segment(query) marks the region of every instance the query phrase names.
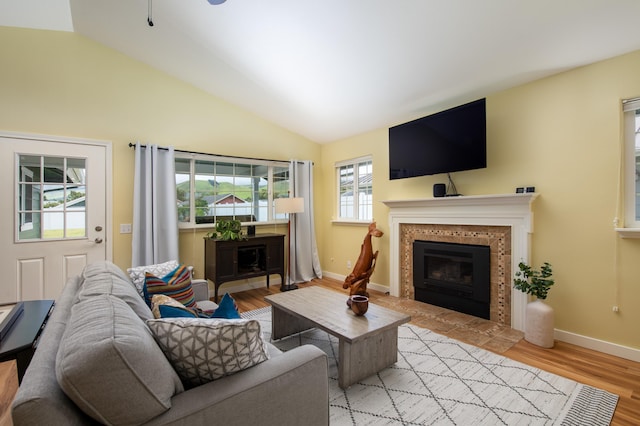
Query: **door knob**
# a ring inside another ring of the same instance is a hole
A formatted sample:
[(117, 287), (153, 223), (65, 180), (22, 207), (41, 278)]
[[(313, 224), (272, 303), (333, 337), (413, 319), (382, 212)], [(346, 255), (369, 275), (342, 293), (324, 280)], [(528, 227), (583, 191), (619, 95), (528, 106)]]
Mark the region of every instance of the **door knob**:
[(99, 226), (99, 225), (95, 227), (95, 231), (99, 232), (103, 230), (102, 226)]
[(98, 237), (99, 238), (97, 238), (93, 241), (97, 244), (99, 244), (103, 242), (103, 239)]

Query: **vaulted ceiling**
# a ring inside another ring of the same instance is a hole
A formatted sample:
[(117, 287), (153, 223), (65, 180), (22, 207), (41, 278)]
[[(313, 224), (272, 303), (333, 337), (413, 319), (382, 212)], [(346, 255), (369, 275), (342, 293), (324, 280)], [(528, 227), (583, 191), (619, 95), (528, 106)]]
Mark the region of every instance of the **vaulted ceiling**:
[[(542, 77), (607, 58), (640, 49), (640, 0), (319, 0), (230, 0), (215, 6), (204, 0), (113, 0), (0, 0), (0, 25), (75, 32), (117, 50), (302, 135), (321, 143), (400, 123)], [(149, 13), (154, 26), (148, 25)]]

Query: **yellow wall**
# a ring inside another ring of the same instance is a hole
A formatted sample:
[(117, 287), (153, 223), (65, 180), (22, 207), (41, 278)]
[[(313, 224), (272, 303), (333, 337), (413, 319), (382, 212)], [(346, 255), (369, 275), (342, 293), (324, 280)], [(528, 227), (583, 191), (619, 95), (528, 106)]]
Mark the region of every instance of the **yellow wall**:
[[(284, 160), (295, 158), (319, 162), (321, 146), (152, 68), (81, 36), (70, 33), (0, 27), (0, 129), (5, 131), (97, 139), (111, 141), (113, 149), (113, 260), (121, 268), (129, 268), (131, 260), (131, 234), (119, 234), (119, 223), (132, 223), (133, 173), (134, 151), (127, 146), (129, 142), (155, 143), (162, 146), (172, 145), (178, 149), (221, 154)], [(196, 276), (203, 276), (203, 232), (180, 232), (181, 261), (195, 265)], [(274, 227), (270, 226), (262, 232), (274, 232)], [(281, 226), (277, 232), (287, 232)]]
[[(101, 45), (75, 34), (0, 27), (0, 130), (99, 139), (113, 141), (113, 242), (115, 263), (125, 269), (131, 262), (131, 236), (117, 233), (119, 223), (132, 223), (133, 151), (126, 145), (135, 140), (195, 151), (286, 160), (292, 158), (315, 161), (315, 197), (318, 246), (323, 270), (342, 275), (347, 274), (346, 261), (357, 259), (365, 229), (360, 226), (331, 224), (336, 205), (333, 163), (371, 153), (374, 163), (374, 216), (386, 236), (373, 242), (381, 254), (372, 282), (389, 285), (389, 255), (388, 210), (380, 200), (431, 197), (433, 183), (444, 182), (444, 175), (388, 181), (387, 128), (321, 146)], [(612, 221), (616, 215), (618, 166), (621, 122), (620, 99), (640, 95), (640, 51), (501, 92), (487, 95), (488, 117), (488, 169), (453, 174), (459, 192), (469, 195), (512, 193), (517, 186), (535, 185), (540, 196), (535, 203), (535, 231), (532, 242), (532, 262), (537, 265), (547, 260), (553, 264), (556, 283), (547, 300), (556, 311), (556, 328), (640, 349), (640, 286), (635, 265), (640, 257), (640, 240), (621, 240), (613, 230)], [(196, 274), (202, 276), (202, 232), (181, 232), (181, 260), (196, 265)], [(621, 306), (619, 314), (612, 313), (612, 305)]]
[[(620, 239), (613, 228), (614, 217), (623, 215), (618, 210), (618, 177), (621, 136), (621, 99), (640, 96), (640, 51), (557, 75), (495, 94), (487, 94), (488, 168), (451, 174), (459, 192), (468, 195), (513, 193), (518, 186), (535, 186), (540, 195), (534, 204), (535, 231), (532, 237), (532, 263), (536, 265), (548, 260), (553, 266), (556, 283), (546, 301), (555, 308), (556, 329), (640, 349), (640, 281), (637, 264), (640, 259), (640, 240)], [(326, 177), (331, 175), (335, 161), (372, 154), (374, 166), (374, 215), (380, 229), (388, 231), (388, 210), (381, 200), (432, 197), (432, 184), (447, 181), (444, 175), (388, 181), (388, 129), (381, 129), (323, 146), (322, 166)], [(357, 258), (365, 231), (362, 227), (329, 224), (335, 209), (335, 201), (325, 206), (321, 227), (326, 241), (321, 251), (323, 268), (344, 275), (346, 260)], [(389, 237), (388, 233), (374, 246), (382, 252), (372, 282), (389, 286)], [(335, 200), (335, 186), (327, 180), (323, 198)], [(621, 307), (618, 314), (611, 312), (614, 305)]]

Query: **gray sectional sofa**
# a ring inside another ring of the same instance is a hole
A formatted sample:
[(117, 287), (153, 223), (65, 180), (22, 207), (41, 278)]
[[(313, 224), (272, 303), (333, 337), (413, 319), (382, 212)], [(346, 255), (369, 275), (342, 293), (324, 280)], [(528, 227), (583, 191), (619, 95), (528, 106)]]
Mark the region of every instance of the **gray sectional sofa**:
[(157, 344), (145, 320), (153, 318), (152, 314), (125, 273), (110, 262), (100, 262), (86, 266), (82, 275), (69, 279), (56, 304), (12, 405), (13, 425), (140, 424), (161, 425), (328, 425), (329, 419), (327, 361), (325, 353), (313, 346), (305, 345), (283, 353), (267, 342), (269, 359), (236, 373), (190, 388), (184, 385)]

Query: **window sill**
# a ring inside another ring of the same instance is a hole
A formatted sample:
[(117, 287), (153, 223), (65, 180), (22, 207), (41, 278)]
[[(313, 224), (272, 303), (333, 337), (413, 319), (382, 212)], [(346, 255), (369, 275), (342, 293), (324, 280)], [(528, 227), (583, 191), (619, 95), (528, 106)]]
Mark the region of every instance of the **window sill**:
[[(194, 225), (188, 224), (183, 222), (178, 225), (179, 231), (202, 231), (215, 230), (215, 223), (211, 224), (200, 224)], [(268, 226), (274, 226), (287, 225), (287, 219), (279, 219), (275, 220), (266, 222), (242, 222), (241, 225), (244, 228), (248, 226), (256, 226), (257, 229)]]
[(331, 223), (335, 225), (350, 225), (363, 226), (367, 226), (373, 221), (353, 220), (332, 220)]
[(640, 238), (640, 228), (615, 228), (616, 231), (621, 238)]

